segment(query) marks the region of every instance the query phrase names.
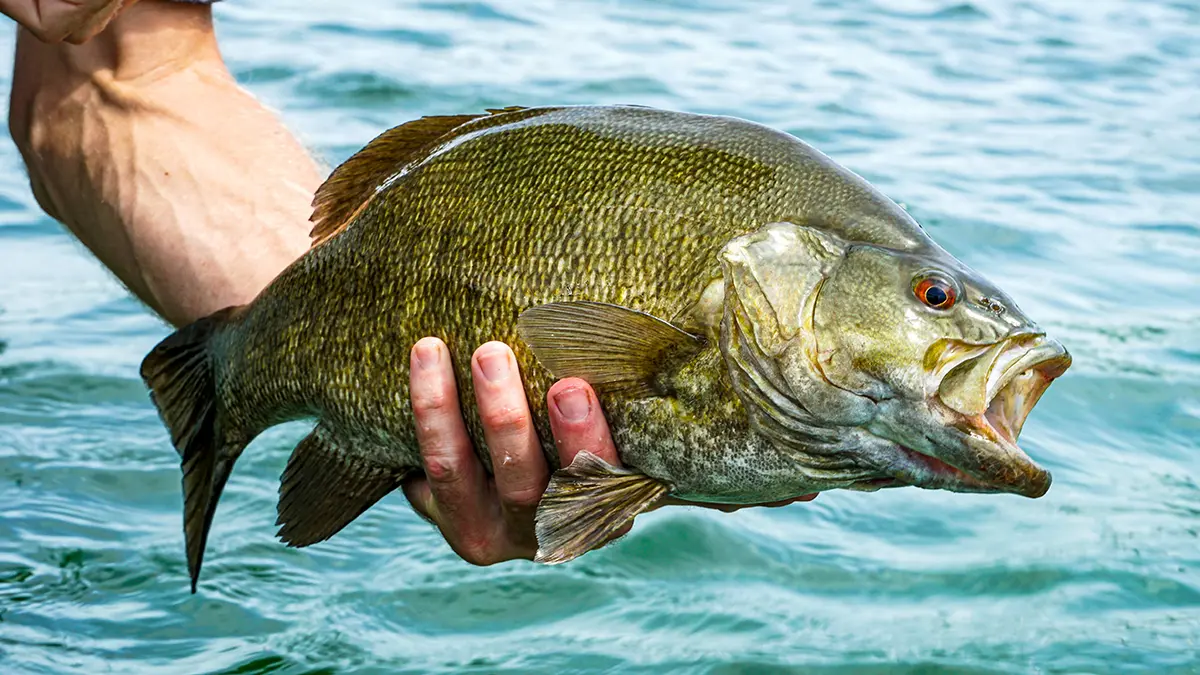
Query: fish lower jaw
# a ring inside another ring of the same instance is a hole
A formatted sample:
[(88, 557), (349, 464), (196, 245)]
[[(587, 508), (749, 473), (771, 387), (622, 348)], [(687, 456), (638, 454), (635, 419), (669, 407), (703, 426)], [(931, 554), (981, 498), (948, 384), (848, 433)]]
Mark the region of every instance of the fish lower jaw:
[(1052, 480), (1050, 473), (1038, 465), (1014, 444), (998, 438), (999, 433), (982, 434), (975, 431), (961, 430), (964, 436), (972, 438), (967, 455), (978, 455), (970, 458), (968, 468), (962, 468), (944, 460), (904, 446), (897, 446), (898, 459), (894, 476), (897, 485), (909, 485), (926, 489), (935, 489), (965, 493), (1012, 494), (1038, 499), (1048, 491)]
[(897, 446), (905, 458), (907, 466), (896, 479), (917, 487), (932, 489), (941, 489), (959, 492), (983, 492), (990, 493), (1005, 492), (1003, 488), (981, 479), (938, 458), (901, 446)]
[[(1004, 494), (1009, 493), (1032, 497), (1040, 497), (1048, 487), (1049, 475), (1013, 445), (998, 441), (995, 432), (984, 434), (971, 427), (957, 429), (964, 445), (947, 452), (946, 458), (939, 452), (937, 457), (926, 449), (919, 450), (892, 440), (884, 456), (886, 463), (880, 466), (881, 472), (873, 477), (857, 481), (847, 488), (856, 491), (872, 491), (895, 487), (908, 487), (964, 493)], [(960, 456), (967, 466), (963, 466), (952, 458)]]
[(857, 481), (845, 488), (853, 491), (870, 492), (888, 488), (905, 487), (917, 487), (927, 489), (942, 489), (964, 492), (998, 492), (1002, 491), (939, 459), (897, 444), (896, 451), (899, 455), (899, 460), (891, 475)]

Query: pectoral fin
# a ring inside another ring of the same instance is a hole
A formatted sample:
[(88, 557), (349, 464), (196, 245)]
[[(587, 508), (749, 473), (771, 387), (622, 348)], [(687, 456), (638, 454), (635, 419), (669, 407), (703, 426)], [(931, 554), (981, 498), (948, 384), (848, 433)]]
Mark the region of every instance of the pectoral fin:
[(567, 562), (605, 543), (635, 517), (669, 492), (667, 485), (649, 476), (613, 466), (591, 453), (581, 451), (570, 465), (554, 473), (538, 507), (535, 519), (538, 545), (535, 561), (548, 564)]
[(533, 307), (522, 313), (518, 320), (518, 331), (539, 361), (557, 378), (579, 377), (606, 393), (618, 393), (642, 398), (662, 395), (660, 375), (671, 371), (674, 365), (695, 355), (705, 344), (702, 339), (649, 314), (617, 305), (586, 301), (550, 303)]

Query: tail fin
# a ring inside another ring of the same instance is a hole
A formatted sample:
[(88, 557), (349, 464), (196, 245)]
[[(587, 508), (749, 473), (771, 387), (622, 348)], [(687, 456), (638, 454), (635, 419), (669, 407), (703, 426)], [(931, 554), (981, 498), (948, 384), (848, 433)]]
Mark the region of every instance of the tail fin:
[(201, 319), (179, 330), (159, 343), (142, 361), (141, 375), (182, 459), (184, 506), (184, 529), (191, 590), (195, 594), (206, 542), (216, 506), (233, 465), (247, 442), (241, 441), (231, 443), (224, 437), (218, 417), (216, 402), (217, 393), (209, 344), (211, 339), (236, 308), (228, 308)]

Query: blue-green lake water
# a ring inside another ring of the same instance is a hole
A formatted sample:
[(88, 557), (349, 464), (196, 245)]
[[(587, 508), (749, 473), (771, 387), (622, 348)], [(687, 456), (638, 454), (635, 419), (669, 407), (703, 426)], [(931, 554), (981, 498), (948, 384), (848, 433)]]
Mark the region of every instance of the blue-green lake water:
[[(418, 116), (521, 104), (625, 102), (751, 118), (803, 137), (904, 204), (947, 249), (998, 283), (1074, 353), (1075, 366), (1048, 391), (1024, 430), (1023, 445), (1056, 476), (1043, 499), (894, 490), (871, 494), (830, 491), (812, 503), (729, 514), (673, 507), (641, 517), (632, 536), (568, 565), (546, 568), (522, 560), (480, 569), (466, 564), (395, 493), (328, 543), (292, 550), (273, 539), (277, 478), (304, 425), (285, 426), (254, 442), (238, 465), (215, 520), (201, 591), (189, 594), (183, 553), (179, 465), (136, 372), (141, 358), (169, 330), (123, 291), (31, 198), (16, 148), (0, 142), (0, 673), (326, 673), (1198, 673), (1200, 662), (1200, 8), (1193, 0), (826, 0), (388, 1), (236, 0), (216, 8), (222, 48), (240, 82), (275, 109), (322, 161), (335, 165), (384, 128)], [(7, 94), (13, 37), (0, 38), (1, 91)]]

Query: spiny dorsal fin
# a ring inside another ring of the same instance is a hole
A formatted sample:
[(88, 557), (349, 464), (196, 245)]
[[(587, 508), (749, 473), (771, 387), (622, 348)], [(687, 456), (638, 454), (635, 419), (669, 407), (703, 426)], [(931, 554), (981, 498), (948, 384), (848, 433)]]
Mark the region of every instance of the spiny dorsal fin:
[(371, 198), (379, 185), (403, 166), (456, 127), (485, 115), (458, 115), (452, 116), (422, 117), (385, 131), (336, 168), (316, 192), (312, 204), (314, 210), (310, 220), (315, 224), (310, 234), (315, 246), (342, 230)]
[(281, 478), (277, 525), (281, 526), (278, 535), (289, 546), (302, 547), (317, 543), (331, 537), (400, 485), (406, 471), (372, 462), (366, 456), (348, 451), (348, 443), (323, 424), (318, 424), (314, 431), (300, 442), (294, 450)]
[(658, 377), (668, 372), (681, 361), (695, 355), (703, 347), (703, 340), (663, 320), (646, 313), (617, 305), (587, 301), (549, 303), (533, 307), (522, 313), (518, 319), (518, 331), (540, 363), (557, 378), (579, 377), (606, 393), (620, 393), (637, 399), (662, 395)]
[(310, 234), (314, 247), (341, 231), (370, 200), (379, 186), (403, 167), (424, 155), (435, 146), (438, 141), (463, 124), (482, 117), (525, 110), (520, 105), (488, 110), (486, 114), (476, 114), (422, 117), (385, 131), (336, 168), (316, 192), (312, 204), (314, 210), (310, 220), (315, 224)]

